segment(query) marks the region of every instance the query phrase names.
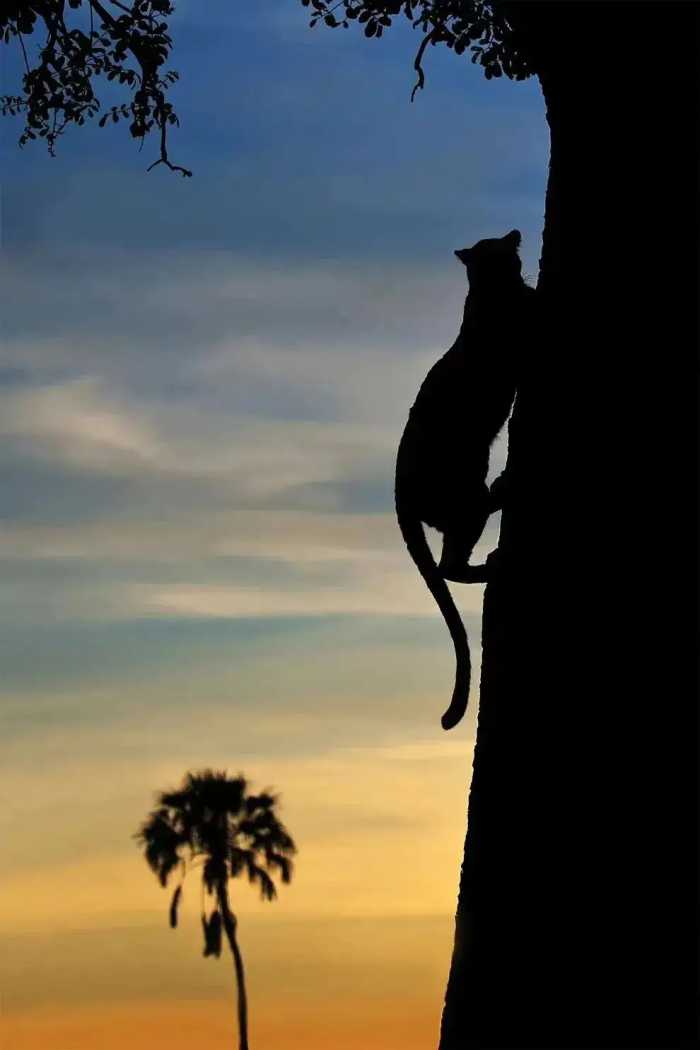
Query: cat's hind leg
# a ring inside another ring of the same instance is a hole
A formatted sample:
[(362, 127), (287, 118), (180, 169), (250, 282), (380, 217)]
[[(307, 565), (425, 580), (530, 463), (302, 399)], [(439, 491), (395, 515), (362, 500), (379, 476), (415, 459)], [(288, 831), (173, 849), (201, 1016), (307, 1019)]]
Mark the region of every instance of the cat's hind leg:
[(442, 553), (438, 568), (443, 576), (451, 579), (469, 577), (469, 560), (472, 552), (482, 533), (490, 513), (490, 499), (488, 487), (484, 484), (470, 490), (468, 497), (468, 512), (464, 509), (450, 521), (446, 522), (443, 532), (443, 542)]

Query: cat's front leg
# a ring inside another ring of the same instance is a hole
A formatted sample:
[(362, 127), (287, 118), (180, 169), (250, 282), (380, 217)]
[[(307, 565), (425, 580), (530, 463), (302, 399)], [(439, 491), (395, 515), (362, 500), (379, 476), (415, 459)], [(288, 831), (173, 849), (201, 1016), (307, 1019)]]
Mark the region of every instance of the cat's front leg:
[(480, 537), (488, 519), (490, 512), (488, 487), (483, 483), (468, 492), (469, 515), (463, 510), (450, 521), (445, 523), (441, 558), (438, 567), (443, 577), (460, 582), (468, 582), (473, 576), (469, 562), (473, 549)]
[(508, 494), (509, 484), (509, 479), (507, 470), (506, 468), (492, 483), (489, 490), (489, 513), (494, 513), (502, 509)]
[(438, 567), (442, 576), (449, 579), (462, 578), (467, 572), (469, 568), (469, 559), (473, 546), (468, 544), (461, 531), (446, 531), (443, 536), (442, 553)]

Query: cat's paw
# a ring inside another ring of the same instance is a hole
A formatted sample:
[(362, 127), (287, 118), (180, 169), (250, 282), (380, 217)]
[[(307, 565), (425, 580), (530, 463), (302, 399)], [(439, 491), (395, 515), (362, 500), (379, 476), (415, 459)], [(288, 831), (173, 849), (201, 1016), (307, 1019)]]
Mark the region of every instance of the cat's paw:
[(482, 583), (486, 581), (487, 577), (487, 568), (485, 564), (475, 565), (471, 565), (466, 562), (454, 563), (455, 562), (444, 563), (441, 561), (438, 568), (443, 578), (452, 582), (463, 583)]

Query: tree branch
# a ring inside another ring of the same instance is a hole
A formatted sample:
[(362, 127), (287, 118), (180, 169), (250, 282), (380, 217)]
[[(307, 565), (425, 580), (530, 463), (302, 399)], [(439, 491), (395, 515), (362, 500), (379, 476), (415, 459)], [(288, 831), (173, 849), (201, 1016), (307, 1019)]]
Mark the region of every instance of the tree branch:
[(168, 157), (166, 139), (166, 115), (162, 112), (156, 118), (159, 123), (161, 132), (160, 153), (160, 158), (154, 162), (147, 169), (148, 173), (154, 168), (161, 164), (165, 164), (170, 170), (180, 172), (185, 178), (192, 177), (192, 171), (181, 166), (173, 164)]
[(436, 30), (433, 28), (423, 39), (416, 55), (414, 62), (414, 68), (418, 76), (418, 79), (411, 93), (411, 101), (412, 103), (418, 90), (424, 88), (425, 77), (422, 65), (422, 59), (428, 44), (433, 41)]

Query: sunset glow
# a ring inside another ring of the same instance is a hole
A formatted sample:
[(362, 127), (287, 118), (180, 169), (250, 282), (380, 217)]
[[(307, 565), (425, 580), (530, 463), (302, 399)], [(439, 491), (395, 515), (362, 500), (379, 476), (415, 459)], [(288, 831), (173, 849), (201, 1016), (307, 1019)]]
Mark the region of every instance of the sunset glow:
[[(180, 1), (172, 26), (180, 128), (170, 145), (196, 174), (185, 181), (160, 168), (146, 175), (152, 143), (140, 155), (121, 127), (66, 135), (53, 161), (37, 148), (14, 149), (16, 126), (7, 123), (3, 200), (4, 305), (0, 370), (2, 729), (5, 746), (0, 904), (3, 932), (3, 1046), (10, 1050), (221, 1050), (235, 1046), (234, 980), (230, 957), (202, 958), (197, 879), (186, 881), (180, 926), (168, 928), (169, 892), (158, 886), (133, 837), (158, 791), (178, 784), (187, 770), (222, 769), (280, 793), (280, 814), (299, 847), (294, 880), (269, 904), (241, 879), (230, 887), (248, 973), (252, 1050), (424, 1050), (435, 1046), (451, 951), (475, 729), (482, 586), (454, 589), (473, 643), (474, 685), (469, 717), (449, 736), (439, 727), (455, 674), (451, 642), (432, 600), (403, 547), (393, 513), (393, 458), (409, 405), (428, 366), (454, 341), (466, 287), (454, 248), (517, 227), (523, 231), (523, 270), (536, 273), (542, 218), (547, 133), (536, 83), (489, 82), (468, 62), (434, 48), (426, 91), (410, 106), (416, 36), (403, 26), (389, 43), (311, 32), (299, 0), (269, 0), (265, 5)], [(495, 546), (498, 522), (493, 518), (476, 556)], [(21, 53), (11, 52), (5, 81), (21, 73)], [(493, 472), (505, 462), (504, 438), (493, 454)]]

